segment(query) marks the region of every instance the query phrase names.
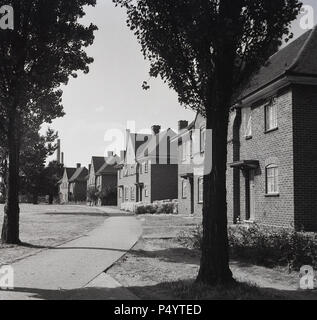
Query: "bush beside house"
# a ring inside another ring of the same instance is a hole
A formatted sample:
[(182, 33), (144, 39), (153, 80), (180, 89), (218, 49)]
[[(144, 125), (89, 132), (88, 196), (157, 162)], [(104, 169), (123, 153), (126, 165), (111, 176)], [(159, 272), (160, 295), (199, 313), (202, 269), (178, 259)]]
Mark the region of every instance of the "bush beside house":
[[(244, 225), (229, 226), (228, 233), (231, 258), (241, 260), (246, 262), (271, 268), (278, 267), (288, 267), (290, 271), (294, 270), (298, 271), (303, 265), (309, 265), (317, 269), (317, 234), (298, 232), (288, 229), (261, 226), (254, 224), (246, 226)], [(189, 234), (181, 233), (178, 240), (187, 246), (196, 249), (201, 249), (202, 227), (199, 226)]]
[(121, 205), (121, 209), (127, 211), (136, 213), (137, 215), (148, 214), (178, 214), (178, 201), (176, 200), (166, 200), (162, 201), (155, 201), (153, 204), (140, 202), (138, 203), (126, 202)]

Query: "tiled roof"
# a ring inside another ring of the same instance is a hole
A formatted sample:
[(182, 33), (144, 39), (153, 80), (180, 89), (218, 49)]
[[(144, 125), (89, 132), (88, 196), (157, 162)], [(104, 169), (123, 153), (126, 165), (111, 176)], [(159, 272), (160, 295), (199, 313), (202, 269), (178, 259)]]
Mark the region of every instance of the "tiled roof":
[(69, 180), (69, 182), (77, 182), (86, 181), (86, 177), (88, 173), (88, 172), (87, 168), (83, 167), (76, 169), (75, 173), (73, 175)]
[(92, 163), (94, 167), (95, 172), (98, 172), (101, 167), (106, 163), (107, 158), (105, 157), (99, 157), (95, 156), (93, 157), (92, 158)]
[(65, 168), (68, 180), (73, 176), (77, 169), (75, 168)]
[(167, 157), (168, 147), (167, 149), (168, 137), (171, 139), (176, 136), (176, 134), (173, 130), (169, 129), (167, 129), (159, 134), (158, 137), (159, 137), (159, 141), (157, 143), (157, 137), (156, 135), (152, 135), (150, 139), (148, 141), (138, 148), (136, 156), (137, 159), (142, 158), (145, 156), (147, 150), (147, 152), (149, 157), (154, 156), (156, 156), (157, 148), (157, 144), (159, 145), (160, 149), (159, 148), (160, 156), (161, 157)]
[(253, 76), (248, 84), (242, 92), (240, 99), (244, 98), (263, 88), (286, 74), (301, 74), (317, 76), (317, 62), (316, 58), (317, 52), (317, 28), (308, 31), (288, 45), (270, 57), (268, 61), (258, 72), (255, 76)]
[(112, 157), (107, 158), (106, 162), (104, 164), (96, 173), (96, 175), (111, 174), (116, 173), (117, 171), (116, 167), (119, 162), (120, 164), (120, 157), (116, 156), (112, 156)]

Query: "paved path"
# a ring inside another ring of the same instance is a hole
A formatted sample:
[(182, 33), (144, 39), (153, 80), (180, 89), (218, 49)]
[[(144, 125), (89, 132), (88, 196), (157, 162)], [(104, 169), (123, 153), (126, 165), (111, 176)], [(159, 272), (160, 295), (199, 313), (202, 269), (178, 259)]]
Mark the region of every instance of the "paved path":
[(112, 279), (102, 273), (107, 269), (129, 250), (138, 240), (142, 232), (141, 224), (135, 217), (111, 217), (106, 220), (104, 224), (87, 235), (58, 247), (47, 250), (13, 264), (15, 275), (15, 289), (12, 291), (0, 291), (0, 300), (5, 299), (72, 299), (76, 298), (85, 299), (115, 299), (124, 298), (122, 299), (136, 298)]

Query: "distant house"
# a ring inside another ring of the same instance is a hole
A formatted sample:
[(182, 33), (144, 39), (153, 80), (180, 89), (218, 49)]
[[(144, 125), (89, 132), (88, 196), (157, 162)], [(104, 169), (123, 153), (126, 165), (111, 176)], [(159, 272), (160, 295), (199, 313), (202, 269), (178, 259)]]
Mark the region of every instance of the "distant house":
[(63, 204), (68, 203), (70, 200), (70, 194), (69, 181), (76, 171), (76, 168), (64, 168), (64, 173), (62, 178), (59, 182), (59, 191), (60, 203)]
[(151, 203), (155, 201), (173, 199), (177, 199), (177, 161), (172, 151), (176, 148), (171, 148), (171, 140), (176, 134), (173, 130), (169, 129), (161, 133), (161, 126), (152, 126), (152, 133), (148, 135), (132, 133), (127, 130), (126, 148), (124, 158), (118, 167), (118, 203), (120, 207), (139, 202)]
[(108, 157), (92, 157), (92, 159), (89, 171), (87, 189), (88, 194), (91, 192), (99, 195), (98, 200), (96, 199), (93, 201), (100, 205), (117, 205), (117, 198), (116, 194), (117, 188), (117, 172), (116, 165), (120, 162), (120, 158), (112, 152), (108, 152)]
[(86, 201), (87, 193), (87, 181), (88, 169), (85, 167), (81, 167), (81, 164), (77, 164), (77, 166), (76, 170), (72, 176), (69, 180), (69, 201), (74, 202), (84, 202)]
[(180, 213), (189, 215), (194, 214), (198, 216), (202, 214), (203, 196), (203, 176), (205, 152), (206, 126), (206, 120), (200, 115), (198, 113), (195, 119), (190, 125), (187, 121), (179, 121), (179, 134), (171, 142), (178, 142), (178, 202), (179, 200), (178, 208)]

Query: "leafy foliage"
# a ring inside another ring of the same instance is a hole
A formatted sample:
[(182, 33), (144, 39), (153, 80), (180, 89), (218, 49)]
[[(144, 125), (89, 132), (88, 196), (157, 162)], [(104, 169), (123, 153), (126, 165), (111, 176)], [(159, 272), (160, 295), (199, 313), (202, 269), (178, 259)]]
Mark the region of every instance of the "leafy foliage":
[[(193, 109), (203, 112), (206, 106), (210, 107), (210, 89), (217, 84), (217, 72), (225, 71), (222, 59), (226, 57), (231, 76), (227, 79), (236, 89), (240, 83), (245, 84), (249, 78), (267, 59), (271, 55), (277, 51), (283, 37), (287, 40), (293, 37), (289, 30), (290, 22), (296, 18), (301, 6), (298, 0), (237, 0), (233, 1), (223, 0), (163, 0), (159, 1), (147, 0), (113, 0), (116, 4), (126, 8), (128, 16), (127, 23), (136, 36), (141, 46), (144, 57), (150, 61), (150, 75), (154, 77), (160, 76), (173, 89), (178, 93), (180, 103)], [(144, 87), (148, 88), (145, 82)]]

